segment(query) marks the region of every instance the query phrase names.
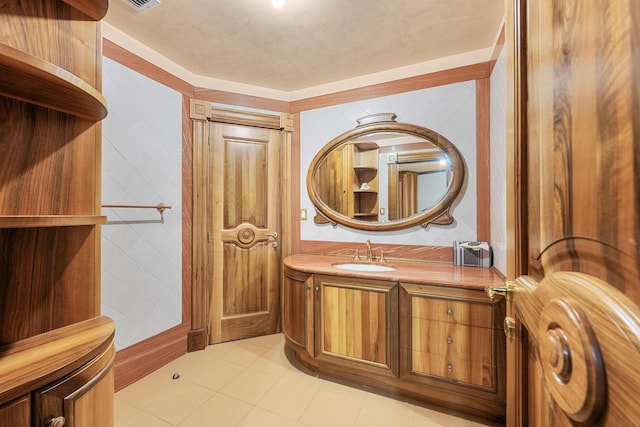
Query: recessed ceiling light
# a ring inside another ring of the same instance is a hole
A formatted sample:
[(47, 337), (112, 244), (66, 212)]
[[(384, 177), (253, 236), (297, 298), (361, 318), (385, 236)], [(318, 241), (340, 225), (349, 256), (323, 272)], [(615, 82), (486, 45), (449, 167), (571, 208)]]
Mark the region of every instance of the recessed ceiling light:
[(272, 0), (272, 5), (276, 8), (282, 8), (284, 4), (284, 0)]

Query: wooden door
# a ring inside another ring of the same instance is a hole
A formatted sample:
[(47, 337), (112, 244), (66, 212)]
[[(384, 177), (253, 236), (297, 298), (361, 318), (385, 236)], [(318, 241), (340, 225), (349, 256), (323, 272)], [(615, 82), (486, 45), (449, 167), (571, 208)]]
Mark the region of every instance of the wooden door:
[(515, 333), (508, 343), (510, 400), (508, 404), (508, 425), (551, 426), (592, 425), (615, 426), (637, 425), (640, 414), (636, 389), (640, 389), (640, 245), (640, 117), (638, 113), (640, 105), (640, 1), (624, 0), (603, 2), (596, 0), (558, 0), (551, 2), (515, 0), (508, 11), (514, 52), (516, 152), (521, 168), (514, 178), (523, 178), (515, 220), (520, 226), (520, 256), (514, 263), (517, 280), (507, 283), (509, 303), (508, 315), (515, 318)]
[(208, 168), (210, 182), (208, 196), (208, 209), (211, 233), (212, 269), (212, 289), (209, 322), (209, 344), (274, 333), (279, 330), (279, 296), (280, 278), (279, 217), (280, 201), (279, 187), (281, 130), (233, 124), (211, 122), (209, 126), (209, 147)]

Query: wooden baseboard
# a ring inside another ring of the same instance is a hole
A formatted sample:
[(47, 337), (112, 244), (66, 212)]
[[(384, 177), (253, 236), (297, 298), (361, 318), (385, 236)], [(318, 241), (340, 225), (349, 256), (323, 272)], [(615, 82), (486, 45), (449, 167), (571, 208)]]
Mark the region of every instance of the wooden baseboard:
[(187, 351), (192, 352), (205, 349), (208, 343), (207, 330), (205, 329), (195, 329), (188, 332), (188, 340)]
[(190, 330), (190, 324), (184, 323), (117, 352), (114, 363), (115, 377), (115, 390), (116, 392), (131, 384), (175, 359), (187, 353), (187, 336)]

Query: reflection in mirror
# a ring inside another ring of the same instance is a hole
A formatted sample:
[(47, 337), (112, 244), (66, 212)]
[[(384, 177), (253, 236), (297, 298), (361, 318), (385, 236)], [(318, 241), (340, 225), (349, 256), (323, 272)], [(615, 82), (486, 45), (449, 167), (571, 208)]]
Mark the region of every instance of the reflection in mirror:
[(428, 129), (387, 119), (382, 122), (367, 121), (333, 140), (317, 154), (311, 165), (307, 179), (309, 194), (318, 211), (316, 222), (340, 223), (354, 228), (370, 230), (384, 230), (397, 229), (419, 224), (425, 226), (430, 223), (449, 224), (454, 220), (449, 213), (450, 205), (459, 192), (464, 175), (464, 166), (459, 152), (447, 139)]

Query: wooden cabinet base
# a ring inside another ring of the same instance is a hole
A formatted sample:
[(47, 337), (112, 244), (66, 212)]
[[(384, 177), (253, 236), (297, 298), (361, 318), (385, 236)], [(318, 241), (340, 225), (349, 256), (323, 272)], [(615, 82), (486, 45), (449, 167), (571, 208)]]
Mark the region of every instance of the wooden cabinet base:
[(304, 367), (314, 372), (334, 378), (373, 388), (377, 390), (411, 398), (426, 403), (467, 415), (497, 422), (505, 422), (505, 401), (495, 394), (463, 385), (441, 380), (420, 378), (419, 381), (408, 378), (399, 379), (390, 371), (379, 370), (373, 374), (369, 366), (357, 362), (346, 360), (320, 360), (313, 357), (305, 350), (287, 340), (288, 349), (294, 354), (297, 361)]

